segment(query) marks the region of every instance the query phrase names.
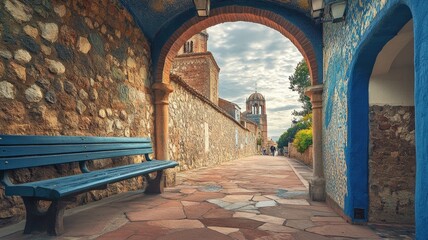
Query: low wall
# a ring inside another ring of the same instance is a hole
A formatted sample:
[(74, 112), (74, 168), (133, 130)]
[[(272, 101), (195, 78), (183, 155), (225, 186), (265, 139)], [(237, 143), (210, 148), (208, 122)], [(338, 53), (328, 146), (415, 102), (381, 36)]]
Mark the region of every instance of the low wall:
[(169, 150), (170, 158), (179, 162), (180, 166), (173, 171), (194, 169), (199, 167), (212, 166), (228, 161), (242, 157), (253, 155), (257, 153), (256, 135), (251, 132), (220, 108), (201, 95), (177, 77), (173, 76), (171, 81), (174, 91), (170, 96), (169, 134), (170, 140)]
[(414, 118), (415, 114), (415, 110), (413, 106), (370, 106), (370, 134), (369, 169), (369, 208), (369, 221), (374, 222), (382, 222), (408, 224), (413, 224), (415, 216), (414, 207), (415, 176), (416, 172), (415, 124)]
[(288, 146), (288, 156), (291, 158), (293, 158), (301, 161), (305, 164), (311, 167), (313, 166), (313, 153), (312, 146), (311, 146), (303, 153), (298, 152), (296, 147), (294, 147), (292, 143), (289, 143)]

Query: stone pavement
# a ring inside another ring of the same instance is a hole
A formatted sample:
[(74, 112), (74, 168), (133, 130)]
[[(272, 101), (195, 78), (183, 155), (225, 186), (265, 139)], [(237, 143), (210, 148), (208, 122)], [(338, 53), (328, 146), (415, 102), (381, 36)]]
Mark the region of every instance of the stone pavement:
[[(145, 195), (140, 192), (125, 193), (81, 207), (69, 210), (65, 219), (65, 234), (59, 237), (50, 237), (43, 233), (28, 235), (22, 235), (22, 224), (0, 230), (0, 239), (67, 239), (132, 240), (136, 239), (189, 240), (258, 239), (262, 240), (275, 239), (313, 239), (317, 240), (332, 239), (379, 239), (375, 232), (368, 227), (348, 224), (328, 207), (324, 203), (312, 202), (307, 199), (308, 190), (302, 182), (305, 178), (294, 172), (299, 166), (293, 163), (294, 168), (286, 157), (254, 156), (225, 163), (221, 166), (188, 171), (177, 174), (177, 187), (169, 188), (162, 195)], [(14, 233), (4, 237), (6, 231)]]

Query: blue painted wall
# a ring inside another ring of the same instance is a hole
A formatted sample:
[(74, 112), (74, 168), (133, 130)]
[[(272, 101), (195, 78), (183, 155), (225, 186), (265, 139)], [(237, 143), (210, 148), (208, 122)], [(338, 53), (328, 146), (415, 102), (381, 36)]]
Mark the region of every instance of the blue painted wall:
[(328, 196), (336, 202), (353, 221), (366, 221), (366, 219), (359, 220), (354, 218), (354, 208), (365, 208), (367, 217), (368, 196), (368, 83), (377, 55), (383, 47), (413, 16), (415, 41), (415, 84), (417, 168), (415, 206), (417, 239), (428, 239), (428, 188), (423, 176), (428, 176), (428, 19), (426, 15), (428, 8), (428, 1), (422, 0), (403, 1), (397, 0), (382, 1), (377, 0), (349, 1), (346, 23), (324, 24), (324, 83), (324, 104), (323, 153)]

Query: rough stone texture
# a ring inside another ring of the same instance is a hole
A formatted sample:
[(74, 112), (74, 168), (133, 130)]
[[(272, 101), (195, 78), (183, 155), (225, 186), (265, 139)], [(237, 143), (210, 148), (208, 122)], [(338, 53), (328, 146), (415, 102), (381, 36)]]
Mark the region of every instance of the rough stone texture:
[(29, 52), (25, 50), (21, 49), (20, 49), (16, 51), (14, 55), (14, 59), (21, 63), (25, 64), (29, 62), (30, 60), (31, 62), (31, 58), (32, 58)]
[(25, 33), (35, 39), (36, 39), (39, 33), (37, 28), (33, 27), (29, 25), (26, 25), (23, 29)]
[(58, 31), (59, 33), (58, 25), (55, 23), (45, 23), (39, 22), (39, 27), (41, 30), (41, 36), (45, 39), (51, 42), (55, 42), (58, 38)]
[[(10, 0), (0, 3), (0, 32), (2, 39), (0, 43), (1, 68), (0, 95), (0, 133), (5, 134), (36, 135), (75, 135), (98, 136), (135, 136), (153, 137), (153, 105), (149, 85), (150, 49), (147, 41), (129, 13), (116, 1), (98, 1), (72, 0), (68, 1), (52, 0), (37, 1)], [(79, 173), (77, 164), (55, 166), (13, 171), (12, 176), (16, 182), (25, 182)], [(98, 190), (79, 195), (71, 207), (93, 201), (118, 193), (143, 187), (141, 178), (136, 178), (110, 185), (107, 190)], [(23, 219), (25, 213), (21, 199), (17, 197), (4, 197), (4, 190), (0, 188), (0, 226)], [(97, 35), (98, 47), (102, 49), (103, 55), (91, 50), (86, 54), (82, 54), (77, 47), (79, 36), (86, 37), (92, 34)], [(120, 165), (127, 162), (139, 162), (143, 157), (108, 159), (91, 165), (91, 169)], [(31, 61), (22, 64), (11, 55), (21, 49), (31, 53)], [(112, 80), (111, 67), (119, 68), (124, 75), (120, 85), (128, 91), (119, 92), (119, 83)], [(93, 29), (89, 29), (85, 24), (86, 17), (95, 23)], [(126, 63), (128, 56), (134, 60), (133, 69), (129, 68)], [(102, 109), (109, 109), (110, 114), (104, 113), (104, 118), (97, 116)], [(118, 49), (123, 49), (121, 59), (114, 53)], [(125, 120), (119, 118), (121, 111), (125, 111), (127, 116)], [(121, 128), (112, 127), (116, 120), (120, 121)], [(105, 34), (101, 33), (100, 23), (105, 26)], [(120, 41), (115, 37), (117, 32), (122, 32)], [(144, 77), (136, 69), (143, 69)], [(91, 86), (90, 79), (96, 79)], [(133, 81), (129, 81), (131, 71)], [(71, 57), (72, 61), (62, 59)]]
[(25, 67), (18, 64), (14, 62), (10, 62), (10, 65), (14, 72), (14, 75), (16, 75), (16, 77), (24, 82), (25, 82), (27, 78), (26, 69)]
[(46, 62), (48, 66), (49, 71), (55, 74), (63, 74), (65, 71), (66, 70), (64, 65), (61, 62), (49, 59), (45, 59)]
[(170, 96), (170, 103), (169, 108), (170, 112), (169, 125), (170, 142), (169, 151), (171, 159), (178, 161), (180, 166), (174, 169), (187, 170), (206, 166), (211, 166), (234, 159), (255, 154), (257, 150), (256, 145), (256, 139), (255, 135), (238, 123), (229, 115), (201, 95), (193, 95), (197, 92), (176, 77), (171, 77), (174, 91)]
[(0, 81), (0, 98), (14, 99), (15, 97), (15, 90), (14, 85), (6, 81), (2, 81), (1, 83)]
[(33, 85), (25, 91), (25, 96), (28, 102), (35, 103), (39, 102), (42, 100), (43, 96), (43, 94), (39, 86), (38, 86), (34, 84), (35, 85)]
[(13, 18), (19, 22), (24, 22), (29, 21), (32, 17), (31, 12), (32, 14), (32, 9), (24, 4), (17, 0), (6, 0), (4, 3), (4, 5), (6, 9), (13, 17)]
[(416, 165), (415, 148), (415, 124), (414, 107), (392, 106), (370, 106), (370, 140), (369, 163), (369, 191), (370, 197), (369, 220), (373, 222), (391, 222), (411, 224), (414, 223), (414, 200), (415, 178)]
[(303, 153), (298, 152), (296, 147), (291, 143), (289, 143), (288, 146), (288, 155), (290, 158), (294, 158), (301, 161), (305, 164), (311, 167), (312, 167), (313, 163), (313, 153), (312, 146), (311, 146)]
[(83, 37), (79, 37), (78, 44), (78, 50), (83, 53), (85, 54), (88, 53), (91, 48), (91, 44), (89, 42), (87, 38)]

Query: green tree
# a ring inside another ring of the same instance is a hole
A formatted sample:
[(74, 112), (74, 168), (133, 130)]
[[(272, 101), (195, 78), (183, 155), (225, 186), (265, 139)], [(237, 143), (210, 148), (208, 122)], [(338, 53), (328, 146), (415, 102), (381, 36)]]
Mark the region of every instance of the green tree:
[(304, 129), (308, 129), (311, 128), (312, 124), (312, 114), (308, 114), (304, 116), (299, 120), (299, 121), (282, 134), (277, 142), (278, 144), (278, 148), (281, 148), (285, 146), (288, 146), (288, 143), (293, 141), (297, 132)]
[(312, 129), (310, 128), (308, 129), (304, 129), (300, 130), (296, 133), (295, 138), (293, 141), (293, 145), (296, 147), (298, 152), (302, 153), (306, 151), (312, 143)]
[(302, 106), (303, 110), (302, 111), (298, 111), (294, 110), (293, 115), (298, 116), (303, 116), (311, 112), (312, 112), (312, 105), (310, 101), (310, 98), (305, 95), (305, 88), (310, 86), (311, 84), (308, 66), (307, 65), (305, 60), (304, 59), (300, 62), (299, 62), (295, 69), (294, 74), (289, 77), (290, 85), (289, 89), (296, 91), (299, 93), (299, 101), (304, 105)]

